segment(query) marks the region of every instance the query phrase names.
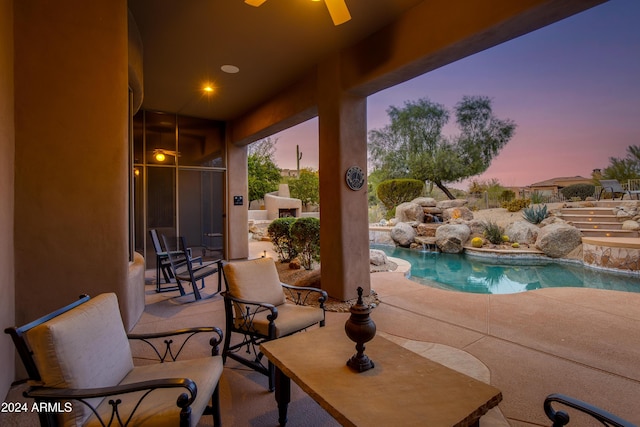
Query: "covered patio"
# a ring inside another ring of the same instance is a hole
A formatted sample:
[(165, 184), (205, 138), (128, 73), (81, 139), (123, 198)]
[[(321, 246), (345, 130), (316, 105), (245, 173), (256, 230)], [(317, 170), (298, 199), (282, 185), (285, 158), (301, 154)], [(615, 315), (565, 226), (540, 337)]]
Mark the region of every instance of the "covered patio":
[[(216, 147), (222, 147), (215, 183), (221, 183), (219, 202), (225, 260), (251, 258), (247, 237), (247, 144), (314, 117), (319, 117), (322, 282), (327, 292), (337, 300), (354, 299), (357, 285), (368, 291), (373, 287), (389, 300), (377, 310), (382, 331), (420, 341), (438, 341), (430, 334), (454, 327), (459, 334), (446, 334), (446, 344), (466, 349), (489, 342), (486, 359), (509, 354), (513, 364), (519, 352), (535, 345), (514, 336), (538, 336), (539, 326), (522, 321), (522, 331), (509, 329), (515, 316), (493, 326), (487, 321), (494, 300), (488, 297), (464, 307), (458, 298), (441, 305), (442, 317), (432, 314), (433, 304), (415, 307), (415, 299), (396, 304), (401, 287), (377, 282), (387, 275), (370, 278), (368, 268), (367, 194), (366, 189), (352, 190), (345, 182), (345, 171), (356, 166), (366, 173), (366, 98), (373, 93), (597, 5), (603, 0), (460, 1), (379, 0), (374, 8), (368, 0), (349, 0), (354, 25), (335, 28), (326, 15), (314, 15), (311, 36), (317, 44), (292, 43), (305, 26), (300, 10), (274, 0), (255, 10), (241, 1), (205, 2), (122, 0), (52, 2), (3, 0), (0, 4), (0, 162), (0, 289), (1, 295), (0, 323), (5, 326), (22, 324), (62, 306), (82, 293), (117, 292), (125, 326), (130, 330), (198, 317), (189, 310), (218, 314), (217, 300), (185, 306), (174, 315), (154, 317), (145, 278), (145, 259), (136, 250), (136, 236), (147, 236), (147, 229), (136, 230), (136, 215), (149, 208), (135, 203), (134, 115), (138, 111), (160, 111), (174, 117), (193, 117), (211, 122)], [(576, 352), (580, 357), (568, 367), (580, 370), (570, 378), (601, 385), (612, 380), (637, 388), (638, 378), (631, 363), (638, 354), (621, 353), (620, 371), (603, 376), (600, 364), (583, 371), (600, 339), (607, 341), (614, 335), (590, 336), (588, 331), (556, 357), (548, 345), (534, 351), (545, 360), (533, 372), (562, 365)], [(206, 57), (205, 52), (223, 52), (242, 69), (236, 82), (220, 78), (219, 97), (207, 98), (198, 92), (198, 76), (216, 73), (228, 58)], [(9, 337), (0, 337), (0, 395), (21, 375)], [(530, 411), (517, 407), (536, 399), (517, 398), (527, 387), (502, 388), (506, 397), (504, 413), (516, 420)], [(585, 301), (587, 309), (607, 313), (601, 327), (611, 328), (608, 311)], [(631, 297), (619, 302), (634, 322)], [(234, 37), (212, 30), (239, 29)], [(225, 417), (243, 410), (226, 406)], [(179, 220), (170, 228), (180, 235)], [(627, 417), (613, 405), (604, 407)], [(637, 349), (637, 340), (626, 338)], [(209, 323), (222, 324), (214, 316)], [(495, 330), (505, 333), (494, 339)]]
[[(636, 409), (635, 398), (640, 392), (640, 371), (637, 366), (640, 343), (640, 316), (636, 308), (640, 303), (640, 294), (589, 289), (557, 288), (507, 295), (487, 295), (454, 293), (417, 284), (405, 278), (402, 272), (372, 273), (372, 286), (382, 303), (371, 313), (379, 333), (410, 349), (470, 375), (480, 377), (501, 390), (504, 397), (498, 408), (481, 419), (480, 427), (549, 425), (541, 404), (550, 393), (563, 393), (592, 403), (636, 424), (640, 424), (640, 415)], [(278, 414), (274, 395), (266, 390), (267, 377), (228, 359), (221, 381), (222, 424), (228, 426), (277, 426)], [(224, 309), (221, 297), (194, 303), (183, 304), (177, 293), (156, 294), (153, 283), (154, 271), (147, 271), (146, 309), (133, 331), (147, 332), (202, 325), (224, 325)], [(289, 426), (333, 426), (339, 424), (307, 394), (294, 384), (289, 409)], [(32, 425), (24, 415), (11, 419), (0, 413), (0, 425), (37, 426), (36, 416)], [(327, 325), (343, 325), (349, 315), (345, 313), (327, 312)], [(271, 243), (252, 243), (250, 257), (262, 256), (265, 249), (272, 256)], [(574, 414), (571, 425), (590, 426), (590, 421)], [(207, 288), (214, 289), (218, 284), (214, 276), (207, 279)], [(204, 417), (199, 425), (212, 425), (210, 417)], [(8, 397), (19, 398), (19, 386)], [(206, 353), (207, 342), (201, 342), (201, 350)], [(199, 348), (193, 348), (190, 354), (196, 355)]]

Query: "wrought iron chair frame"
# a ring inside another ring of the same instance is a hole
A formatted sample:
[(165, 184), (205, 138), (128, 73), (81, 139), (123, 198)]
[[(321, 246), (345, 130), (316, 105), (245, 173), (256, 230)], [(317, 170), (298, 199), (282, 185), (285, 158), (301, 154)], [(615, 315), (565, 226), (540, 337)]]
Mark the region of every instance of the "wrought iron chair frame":
[[(128, 426), (141, 402), (154, 390), (169, 388), (184, 388), (185, 392), (181, 393), (177, 399), (176, 404), (180, 409), (180, 427), (190, 427), (191, 405), (197, 396), (197, 386), (190, 378), (165, 378), (107, 387), (84, 389), (55, 388), (36, 385), (32, 385), (23, 395), (28, 398), (33, 398), (38, 405), (74, 400), (86, 405), (98, 419), (102, 426)], [(212, 356), (219, 356), (219, 346), (223, 338), (223, 331), (217, 327), (197, 327), (157, 333), (143, 334), (127, 334), (128, 340), (139, 340), (152, 347), (161, 364), (169, 359), (175, 362), (188, 341), (194, 336), (200, 333), (213, 333), (214, 335), (209, 341)], [(27, 372), (29, 380), (36, 384), (42, 380), (25, 335), (29, 330), (58, 316), (86, 302), (91, 298), (87, 295), (81, 295), (79, 300), (23, 326), (6, 328), (4, 332), (10, 335)], [(138, 400), (132, 412), (125, 417), (118, 410), (122, 396), (108, 402), (112, 407), (110, 418), (106, 420), (101, 417), (87, 399), (127, 394), (147, 390)], [(221, 426), (219, 395), (219, 385), (216, 385), (211, 398), (212, 405), (207, 407), (203, 415), (212, 415), (215, 427)], [(41, 427), (56, 427), (60, 424), (54, 412), (38, 411)], [(176, 352), (171, 348), (173, 341), (170, 337), (186, 335)], [(153, 339), (163, 339), (164, 347), (162, 354)]]
[[(267, 376), (269, 391), (273, 391), (275, 386), (275, 366), (268, 360), (266, 366), (263, 361), (264, 355), (259, 349), (260, 344), (277, 338), (275, 321), (278, 316), (278, 308), (272, 304), (264, 303), (237, 298), (230, 294), (226, 276), (223, 268), (226, 290), (220, 294), (224, 297), (226, 328), (222, 357), (225, 363), (227, 357), (236, 361)], [(325, 309), (324, 305), (328, 297), (326, 291), (310, 287), (299, 287), (280, 283), (286, 298), (296, 305), (307, 305), (312, 294), (317, 293), (319, 305), (323, 312), (323, 319), (319, 323), (320, 328), (325, 326)], [(268, 323), (268, 334), (263, 334), (255, 328), (253, 322), (256, 315), (266, 309), (270, 312), (267, 316)], [(231, 333), (236, 333), (242, 335), (242, 341), (231, 346)], [(244, 357), (238, 353), (243, 349), (250, 356)], [(241, 313), (241, 322), (237, 323), (236, 315)], [(307, 329), (303, 328), (288, 335)]]
[(608, 427), (636, 427), (635, 425), (612, 414), (597, 407), (580, 400), (561, 394), (551, 394), (544, 400), (544, 410), (548, 418), (553, 422), (552, 427), (562, 427), (570, 423), (570, 416), (566, 411), (556, 410), (551, 406), (554, 402), (574, 409), (590, 416), (604, 425)]
[[(181, 296), (187, 295), (181, 282), (189, 282), (192, 286), (194, 297), (196, 301), (202, 299), (200, 290), (204, 288), (204, 278), (217, 272), (218, 274), (218, 291), (210, 296), (213, 296), (221, 292), (222, 282), (222, 260), (218, 259), (210, 261), (203, 262), (201, 257), (191, 258), (189, 250), (186, 245), (186, 239), (182, 236), (178, 236), (179, 246), (177, 251), (166, 251), (177, 286)], [(169, 248), (167, 237), (163, 235), (162, 239), (166, 248)], [(202, 286), (198, 288), (197, 281), (202, 280)], [(178, 258), (175, 257), (175, 253), (180, 254)], [(188, 262), (184, 262), (185, 258)]]
[[(169, 251), (163, 248), (160, 237), (155, 229), (150, 229), (149, 232), (156, 255), (156, 292), (159, 293), (180, 290), (180, 286), (174, 281), (175, 279), (169, 257)], [(171, 255), (175, 256), (177, 260), (181, 259), (179, 265), (183, 265), (186, 260), (182, 259), (183, 255), (183, 251), (171, 251)], [(196, 261), (200, 259), (199, 257), (193, 258), (190, 249), (187, 251), (190, 259)], [(162, 286), (161, 274), (168, 286)]]

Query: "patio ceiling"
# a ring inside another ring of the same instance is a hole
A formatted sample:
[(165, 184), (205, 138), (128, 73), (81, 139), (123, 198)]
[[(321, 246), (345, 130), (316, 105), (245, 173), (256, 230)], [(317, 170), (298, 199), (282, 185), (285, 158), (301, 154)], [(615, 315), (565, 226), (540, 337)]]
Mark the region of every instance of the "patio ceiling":
[[(315, 87), (314, 72), (318, 65), (340, 51), (345, 88), (365, 96), (539, 28), (601, 3), (606, 0), (530, 0), (519, 2), (500, 0), (458, 0), (345, 0), (353, 19), (341, 25), (334, 26), (324, 2), (307, 0), (271, 0), (255, 8), (240, 0), (128, 0), (129, 7), (140, 31), (144, 48), (144, 93), (143, 108), (223, 121), (234, 121), (253, 112), (286, 89), (306, 78), (306, 87)], [(224, 64), (239, 67), (237, 74), (227, 74), (220, 69)], [(202, 89), (208, 83), (214, 87), (213, 93), (205, 94)], [(266, 115), (283, 113), (270, 106), (266, 108)], [(246, 131), (238, 138), (247, 138), (258, 129)], [(271, 117), (268, 126), (285, 117)]]
[[(269, 0), (257, 9), (239, 0), (129, 0), (129, 6), (139, 29), (144, 47), (144, 81), (145, 91), (143, 105), (145, 109), (175, 112), (185, 115), (226, 121), (237, 117), (255, 107), (290, 85), (332, 53), (354, 44), (390, 23), (422, 0), (346, 0), (353, 19), (344, 24), (335, 27), (323, 2), (305, 0)], [(241, 70), (236, 74), (228, 74), (220, 70), (222, 65), (235, 65)], [(207, 83), (213, 84), (215, 93), (204, 95), (201, 88)]]

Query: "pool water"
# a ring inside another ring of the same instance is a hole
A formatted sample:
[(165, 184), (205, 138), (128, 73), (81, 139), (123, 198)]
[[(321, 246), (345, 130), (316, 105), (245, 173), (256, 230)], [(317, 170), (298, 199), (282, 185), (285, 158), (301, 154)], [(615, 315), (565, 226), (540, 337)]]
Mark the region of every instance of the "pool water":
[(489, 294), (508, 294), (543, 288), (560, 287), (580, 287), (640, 293), (640, 277), (631, 275), (611, 273), (588, 268), (581, 265), (558, 262), (542, 259), (515, 259), (479, 258), (462, 254), (452, 254), (422, 251), (383, 245), (372, 245), (371, 249), (380, 249), (390, 256), (408, 261), (411, 265), (411, 275), (410, 279), (419, 283), (440, 288), (465, 292)]

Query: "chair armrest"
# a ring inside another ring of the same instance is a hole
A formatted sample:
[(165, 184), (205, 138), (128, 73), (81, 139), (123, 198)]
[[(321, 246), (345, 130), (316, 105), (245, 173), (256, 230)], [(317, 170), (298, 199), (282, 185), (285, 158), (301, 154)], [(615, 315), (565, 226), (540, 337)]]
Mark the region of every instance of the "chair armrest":
[(99, 418), (103, 426), (109, 424), (109, 418), (103, 420), (98, 414), (95, 407), (89, 403), (87, 399), (121, 395), (114, 401), (110, 401), (111, 409), (110, 419), (119, 418), (126, 414), (119, 413), (118, 407), (122, 402), (122, 395), (135, 392), (148, 391), (140, 396), (132, 412), (128, 415), (127, 422), (130, 421), (143, 400), (155, 389), (168, 388), (183, 388), (188, 391), (179, 394), (176, 401), (177, 407), (182, 408), (181, 412), (190, 411), (189, 407), (197, 397), (197, 386), (193, 381), (187, 378), (165, 378), (107, 387), (84, 389), (68, 389), (33, 386), (22, 394), (26, 397), (33, 398), (37, 401), (61, 401), (76, 400), (89, 407), (94, 414)]
[(589, 415), (606, 426), (621, 427), (636, 427), (635, 425), (612, 414), (599, 408), (577, 399), (561, 394), (551, 394), (544, 400), (544, 410), (547, 416), (553, 423), (553, 427), (561, 427), (567, 425), (570, 420), (570, 416), (564, 411), (557, 411), (552, 408), (552, 403), (556, 402), (562, 405), (567, 406)]
[(321, 308), (324, 309), (324, 304), (328, 298), (326, 291), (319, 289), (311, 287), (301, 287), (280, 283), (287, 297), (292, 300), (295, 304), (300, 305), (311, 305), (314, 301), (309, 300), (312, 295), (318, 294), (317, 299), (319, 303)]
[(227, 291), (221, 293), (224, 299), (231, 302), (236, 306), (241, 305), (247, 306), (245, 314), (245, 310), (242, 310), (243, 316), (244, 317), (248, 315), (252, 316), (259, 311), (266, 310), (264, 309), (271, 311), (271, 314), (267, 316), (268, 321), (272, 321), (276, 319), (278, 315), (277, 307), (272, 304), (241, 299), (233, 296), (228, 293)]
[[(195, 327), (170, 331), (166, 331), (154, 333), (134, 334), (126, 334), (130, 340), (139, 340), (149, 345), (154, 351), (160, 362), (164, 362), (168, 355), (173, 362), (177, 359), (188, 341), (197, 334), (202, 333), (215, 333), (209, 342), (212, 348), (211, 355), (215, 356), (219, 354), (219, 345), (223, 339), (223, 333), (221, 329), (217, 327)], [(180, 335), (187, 335), (178, 349), (175, 353), (175, 355), (171, 346), (174, 340), (168, 339), (163, 340), (165, 347), (162, 355), (157, 346), (151, 340), (176, 336)]]
[(166, 378), (113, 386), (96, 388), (82, 389), (56, 388), (40, 386), (33, 386), (24, 393), (25, 397), (54, 400), (82, 399), (86, 399), (109, 396), (162, 388), (187, 388), (192, 402), (197, 394), (197, 386), (193, 381), (187, 378)]

